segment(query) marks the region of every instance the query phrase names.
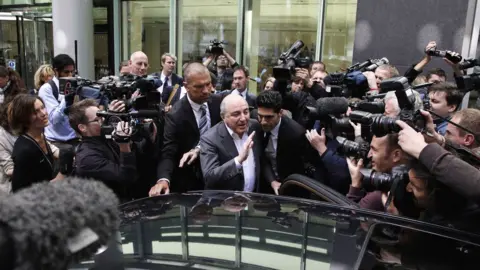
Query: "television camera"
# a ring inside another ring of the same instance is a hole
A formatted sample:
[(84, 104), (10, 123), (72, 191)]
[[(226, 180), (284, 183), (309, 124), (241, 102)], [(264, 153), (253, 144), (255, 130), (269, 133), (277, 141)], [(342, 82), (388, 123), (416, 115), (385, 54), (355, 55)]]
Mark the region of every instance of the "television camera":
[(368, 89), (368, 85), (367, 81), (365, 77), (362, 73), (366, 71), (373, 71), (380, 66), (385, 64), (389, 64), (389, 60), (385, 57), (379, 59), (369, 59), (361, 63), (357, 63), (347, 68), (345, 73), (339, 72), (332, 73), (325, 77), (324, 81), (326, 86), (326, 90), (329, 94), (331, 96), (337, 97), (341, 96), (346, 97), (362, 97), (366, 89)]
[(313, 61), (308, 57), (299, 57), (304, 45), (303, 41), (297, 40), (289, 49), (281, 54), (278, 60), (278, 65), (273, 68), (273, 76), (278, 80), (282, 80), (286, 81), (291, 79), (295, 74), (295, 68), (303, 68), (308, 69)]
[(223, 45), (227, 45), (228, 43), (225, 41), (219, 41), (216, 39), (210, 41), (210, 45), (208, 47), (207, 45), (206, 52), (208, 54), (219, 55), (223, 54), (223, 49), (224, 51)]

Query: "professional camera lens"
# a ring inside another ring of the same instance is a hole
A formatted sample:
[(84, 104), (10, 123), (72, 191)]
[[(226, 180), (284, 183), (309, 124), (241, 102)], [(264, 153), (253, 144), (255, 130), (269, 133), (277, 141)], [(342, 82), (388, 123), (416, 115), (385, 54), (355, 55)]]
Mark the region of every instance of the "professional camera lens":
[(394, 118), (383, 116), (377, 116), (379, 117), (374, 117), (372, 123), (371, 128), (372, 134), (376, 136), (377, 137), (382, 137), (387, 135), (388, 134), (393, 133), (397, 133), (402, 129), (395, 123), (396, 119)]
[(367, 112), (374, 114), (383, 114), (385, 110), (385, 105), (383, 101), (377, 102), (365, 102), (359, 101), (361, 102), (357, 102), (353, 108), (355, 109), (353, 110), (359, 110)]
[(349, 121), (350, 119), (346, 117), (342, 118), (333, 118), (332, 121), (332, 128), (335, 133), (353, 133), (354, 131)]
[(357, 159), (366, 159), (369, 151), (369, 146), (366, 144), (360, 144), (353, 141), (347, 140), (347, 139), (343, 137), (337, 136), (336, 138), (340, 145), (337, 149), (337, 152), (341, 155), (345, 157), (353, 157)]
[(390, 174), (375, 172), (374, 170), (370, 169), (360, 169), (360, 171), (363, 176), (363, 181), (362, 185), (367, 189), (365, 190), (378, 190), (383, 192), (387, 192), (390, 191), (394, 178)]
[(354, 123), (360, 123), (360, 124), (369, 126), (372, 124), (373, 120), (376, 115), (373, 114), (368, 112), (360, 111), (352, 111), (349, 116), (350, 121)]

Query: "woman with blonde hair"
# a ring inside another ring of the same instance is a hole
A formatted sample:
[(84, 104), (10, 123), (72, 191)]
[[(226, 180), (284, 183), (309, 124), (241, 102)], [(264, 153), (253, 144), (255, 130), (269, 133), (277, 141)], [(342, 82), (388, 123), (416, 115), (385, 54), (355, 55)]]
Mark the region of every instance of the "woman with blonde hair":
[(55, 75), (55, 73), (51, 65), (46, 64), (41, 66), (37, 69), (37, 70), (34, 76), (34, 84), (35, 90), (34, 88), (35, 93), (33, 94), (37, 94), (41, 86), (51, 80)]

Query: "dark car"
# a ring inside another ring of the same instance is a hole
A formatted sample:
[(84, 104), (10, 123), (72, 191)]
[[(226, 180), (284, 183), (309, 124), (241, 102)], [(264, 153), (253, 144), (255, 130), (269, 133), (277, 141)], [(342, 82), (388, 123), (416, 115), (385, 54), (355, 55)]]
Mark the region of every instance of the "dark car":
[(364, 210), (332, 190), (322, 187), (320, 192), (316, 191), (315, 197), (319, 201), (287, 197), (238, 192), (208, 191), (168, 195), (142, 199), (121, 205), (122, 224), (116, 241), (90, 261), (70, 269), (288, 269), (471, 269), (478, 269), (478, 260), (480, 253), (480, 236), (437, 225), (378, 212)]

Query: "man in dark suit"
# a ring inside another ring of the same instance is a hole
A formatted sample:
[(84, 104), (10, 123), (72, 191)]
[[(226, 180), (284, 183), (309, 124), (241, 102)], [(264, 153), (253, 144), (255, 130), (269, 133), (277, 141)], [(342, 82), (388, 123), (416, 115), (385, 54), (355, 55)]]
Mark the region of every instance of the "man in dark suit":
[[(176, 65), (177, 59), (175, 55), (168, 53), (164, 53), (161, 58), (162, 69), (162, 73), (157, 73), (151, 74), (161, 79), (162, 85), (157, 89), (162, 95), (162, 102), (167, 103), (169, 96), (176, 87), (177, 89), (170, 104), (171, 105), (180, 100), (185, 94), (185, 89), (182, 93), (183, 78), (179, 76), (174, 73)], [(178, 87), (175, 86), (178, 85)]]
[(236, 88), (230, 91), (231, 94), (237, 94), (241, 96), (246, 100), (248, 104), (251, 109), (257, 108), (256, 101), (256, 97), (255, 95), (248, 92), (248, 89), (249, 71), (246, 67), (242, 66), (239, 66), (234, 69), (233, 76), (233, 84)]
[(291, 174), (305, 174), (305, 165), (309, 151), (309, 145), (305, 135), (305, 129), (299, 124), (293, 120), (282, 115), (282, 99), (281, 94), (275, 91), (264, 91), (257, 97), (258, 113), (258, 119), (264, 132), (263, 147), (265, 152), (263, 158), (262, 173), (266, 180), (270, 185), (274, 192), (278, 195), (278, 191), (283, 180)]
[(224, 121), (211, 128), (206, 134), (201, 137), (200, 149), (201, 147), (200, 160), (206, 189), (248, 191), (249, 192), (258, 191), (260, 181), (260, 163), (262, 150), (261, 143), (261, 127), (257, 121), (249, 119), (249, 108), (245, 99), (237, 95), (229, 95), (222, 101), (221, 110), (221, 114)]
[(167, 115), (166, 113), (164, 135), (164, 143), (157, 171), (158, 181), (150, 190), (150, 196), (159, 195), (163, 192), (168, 194), (171, 188), (173, 192), (183, 192), (194, 190), (203, 189), (203, 182), (200, 170), (200, 164), (197, 158), (200, 150), (198, 146), (201, 135), (205, 133), (210, 127), (221, 121), (220, 116), (220, 106), (222, 95), (211, 95), (212, 86), (210, 74), (207, 68), (200, 63), (193, 63), (188, 65), (185, 71), (185, 86), (187, 93), (172, 109)]

